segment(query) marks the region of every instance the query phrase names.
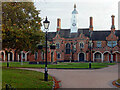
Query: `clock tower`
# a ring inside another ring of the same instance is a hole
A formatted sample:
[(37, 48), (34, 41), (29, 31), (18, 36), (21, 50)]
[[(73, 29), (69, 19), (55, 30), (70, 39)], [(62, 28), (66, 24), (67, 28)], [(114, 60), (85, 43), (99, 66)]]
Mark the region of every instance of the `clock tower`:
[(77, 16), (78, 13), (76, 9), (76, 4), (74, 4), (74, 11), (73, 9), (72, 13), (71, 26), (71, 33), (77, 33), (78, 29)]

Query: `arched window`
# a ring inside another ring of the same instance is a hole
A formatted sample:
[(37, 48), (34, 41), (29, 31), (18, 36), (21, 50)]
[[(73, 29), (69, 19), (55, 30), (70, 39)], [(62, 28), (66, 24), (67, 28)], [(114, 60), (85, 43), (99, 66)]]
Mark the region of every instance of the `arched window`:
[(84, 48), (84, 43), (82, 42), (80, 42), (80, 48)]
[(37, 60), (38, 56), (38, 54), (39, 53), (35, 52), (35, 60)]
[(66, 54), (70, 54), (70, 44), (68, 42), (66, 45)]
[(60, 59), (60, 53), (58, 51), (57, 55), (57, 59)]
[(58, 42), (56, 45), (56, 49), (59, 49), (60, 48), (60, 44)]

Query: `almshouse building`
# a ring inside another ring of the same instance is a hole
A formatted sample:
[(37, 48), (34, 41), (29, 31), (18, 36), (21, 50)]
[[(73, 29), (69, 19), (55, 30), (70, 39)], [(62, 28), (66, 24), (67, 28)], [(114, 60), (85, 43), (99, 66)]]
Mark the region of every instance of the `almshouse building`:
[[(86, 61), (101, 62), (120, 62), (120, 30), (116, 30), (115, 27), (114, 21), (115, 17), (114, 15), (111, 16), (112, 20), (111, 30), (103, 30), (105, 31), (100, 30), (95, 31), (93, 27), (93, 17), (90, 17), (90, 24), (88, 28), (78, 28), (77, 17), (78, 13), (76, 9), (76, 5), (74, 5), (74, 9), (72, 13), (71, 26), (71, 28), (69, 29), (62, 29), (61, 26), (61, 20), (59, 17), (57, 20), (57, 31), (55, 32), (48, 32), (48, 40), (50, 44), (56, 44), (56, 49), (52, 49), (48, 48), (48, 53), (47, 51), (48, 58), (48, 62), (58, 62), (71, 61), (78, 62), (82, 61), (82, 62)], [(30, 52), (24, 52), (23, 50), (23, 56), (22, 54), (23, 60), (23, 61), (38, 62), (44, 62), (45, 60), (45, 49), (43, 48), (44, 49), (40, 50), (33, 55), (30, 54)], [(15, 56), (17, 61), (21, 61), (21, 56), (20, 54), (16, 54), (16, 56), (13, 49), (8, 55), (10, 61), (14, 61), (15, 59), (14, 60)], [(1, 51), (0, 53), (1, 53), (2, 60), (5, 61), (6, 59), (6, 55), (5, 51)]]

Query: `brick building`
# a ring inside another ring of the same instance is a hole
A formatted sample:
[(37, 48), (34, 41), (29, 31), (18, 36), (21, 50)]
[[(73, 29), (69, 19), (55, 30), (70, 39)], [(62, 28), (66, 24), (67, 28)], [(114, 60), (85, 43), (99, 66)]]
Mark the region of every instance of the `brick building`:
[[(53, 62), (60, 61), (58, 62), (69, 61), (79, 62), (82, 61), (90, 61), (90, 57), (91, 57), (91, 61), (96, 62), (108, 62), (112, 61), (116, 62), (120, 61), (120, 30), (116, 30), (115, 27), (114, 22), (115, 16), (113, 15), (111, 16), (112, 20), (111, 30), (100, 30), (98, 31), (94, 30), (93, 25), (93, 17), (90, 17), (90, 24), (88, 28), (78, 28), (77, 17), (78, 13), (76, 9), (76, 5), (74, 5), (74, 9), (72, 13), (71, 26), (71, 28), (69, 29), (62, 29), (61, 26), (61, 18), (57, 19), (57, 28), (56, 32), (48, 32), (48, 40), (50, 44), (56, 44), (56, 50), (48, 48), (48, 62)], [(39, 62), (44, 62), (45, 60), (45, 50), (43, 49), (44, 50), (40, 50), (33, 55), (29, 55), (31, 54), (28, 52), (23, 52), (23, 59), (24, 61)], [(14, 55), (14, 50), (8, 55), (9, 59), (9, 60), (14, 61), (15, 56), (16, 57), (18, 62), (19, 61), (21, 60), (21, 55), (19, 54)], [(6, 56), (5, 51), (1, 51), (1, 55), (4, 62), (6, 58)], [(90, 46), (91, 44), (91, 48)]]

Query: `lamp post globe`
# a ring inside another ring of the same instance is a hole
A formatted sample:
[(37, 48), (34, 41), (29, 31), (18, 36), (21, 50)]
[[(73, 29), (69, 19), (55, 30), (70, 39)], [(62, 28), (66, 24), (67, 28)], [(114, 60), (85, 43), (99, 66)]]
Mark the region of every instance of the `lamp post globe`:
[(46, 50), (46, 55), (45, 68), (45, 73), (44, 76), (45, 74), (44, 79), (46, 81), (48, 81), (48, 76), (47, 63), (47, 32), (49, 27), (50, 21), (47, 20), (47, 15), (45, 21), (43, 21), (44, 28), (46, 32), (45, 39), (46, 37), (46, 48), (45, 46)]
[(50, 21), (47, 20), (47, 15), (44, 22), (43, 20), (43, 23), (45, 31), (47, 31), (49, 27)]

